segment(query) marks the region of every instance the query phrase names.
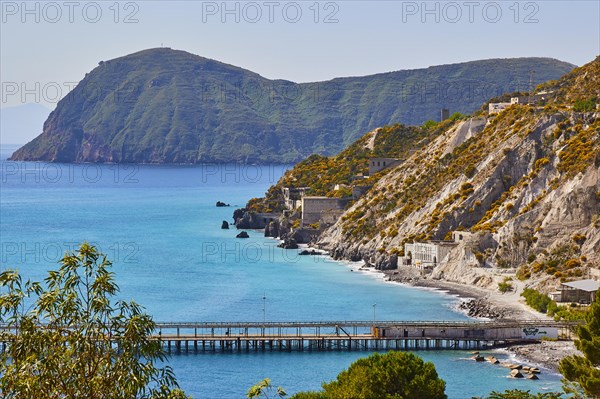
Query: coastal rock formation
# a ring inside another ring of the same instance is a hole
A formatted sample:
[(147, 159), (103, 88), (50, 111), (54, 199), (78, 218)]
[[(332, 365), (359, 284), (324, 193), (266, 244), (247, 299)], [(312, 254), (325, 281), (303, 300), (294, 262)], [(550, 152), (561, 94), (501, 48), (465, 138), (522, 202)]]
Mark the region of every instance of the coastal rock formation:
[(226, 221), (222, 221), (221, 229), (229, 229), (229, 223)]
[(512, 369), (510, 373), (509, 374), (510, 377), (515, 378), (522, 378), (524, 377), (522, 373), (517, 369)]
[(503, 313), (483, 298), (479, 298), (461, 302), (458, 308), (465, 311), (469, 317), (481, 318), (485, 318), (494, 319), (501, 318), (505, 315)]
[(249, 238), (249, 236), (247, 232), (245, 231), (244, 231), (240, 232), (240, 233), (236, 235), (236, 238)]
[(221, 201), (217, 201), (216, 203), (216, 207), (229, 207), (230, 205), (231, 204), (227, 204)]
[(272, 221), (268, 223), (265, 227), (264, 234), (265, 237), (271, 237), (276, 238), (280, 236), (280, 224), (278, 220), (272, 220)]
[(286, 238), (283, 242), (277, 245), (279, 247), (285, 249), (298, 249), (298, 244), (294, 238)]
[[(497, 94), (518, 90), (519, 82), (529, 81), (531, 69), (535, 69), (535, 83), (557, 78), (572, 69), (574, 65), (548, 58), (524, 58), (485, 60), (413, 70), (391, 72), (368, 76), (341, 78), (323, 82), (299, 84), (283, 80), (270, 80), (250, 71), (185, 52), (164, 48), (154, 48), (99, 63), (57, 106), (45, 122), (42, 134), (14, 153), (10, 159), (21, 161), (143, 163), (185, 163), (226, 162), (249, 163), (268, 162), (289, 163), (299, 161), (309, 154), (335, 154), (366, 132), (383, 125), (400, 122), (419, 124), (428, 119), (437, 119), (440, 109), (448, 105), (448, 95), (426, 95), (421, 88), (447, 88), (461, 99), (450, 99), (453, 110), (464, 113), (475, 111), (490, 93), (490, 87)], [(217, 168), (207, 165), (207, 175), (219, 173)]]
[(242, 212), (242, 216), (236, 219), (235, 217), (240, 215), (237, 209), (234, 213), (235, 226), (239, 229), (264, 229), (267, 225), (273, 219), (267, 218), (263, 215), (255, 212)]
[(488, 356), (486, 359), (489, 363), (494, 364), (499, 364), (499, 360), (493, 356)]
[[(574, 355), (582, 356), (581, 352), (575, 348), (573, 341), (542, 341), (538, 343), (533, 343), (526, 345), (508, 347), (507, 351), (515, 355), (520, 358), (524, 358), (536, 363), (536, 364), (540, 364), (557, 371), (560, 360), (567, 356)], [(540, 369), (534, 367), (529, 369), (531, 373), (539, 373)]]
[(235, 209), (233, 213), (233, 218), (234, 222), (239, 219), (243, 218), (246, 211), (246, 209), (244, 208), (238, 208), (240, 209)]
[[(330, 251), (338, 259), (360, 259), (376, 267), (394, 267), (392, 254), (404, 255), (405, 242), (449, 239), (452, 231), (464, 231), (465, 238), (454, 247), (447, 258), (439, 260), (429, 278), (495, 290), (507, 275), (528, 281), (545, 292), (554, 290), (560, 278), (575, 278), (597, 272), (600, 267), (600, 129), (600, 114), (596, 98), (600, 98), (600, 58), (546, 87), (555, 95), (545, 106), (515, 105), (499, 114), (478, 116), (459, 122), (429, 140), (401, 164), (382, 177), (367, 194), (359, 199), (329, 228), (320, 235), (317, 245)], [(485, 307), (480, 303), (473, 303), (472, 314), (485, 315)], [(491, 313), (483, 317), (498, 317)]]
[(303, 250), (298, 253), (298, 255), (304, 256), (313, 255), (311, 256), (322, 255), (326, 254), (320, 251), (317, 251), (313, 249), (314, 250)]

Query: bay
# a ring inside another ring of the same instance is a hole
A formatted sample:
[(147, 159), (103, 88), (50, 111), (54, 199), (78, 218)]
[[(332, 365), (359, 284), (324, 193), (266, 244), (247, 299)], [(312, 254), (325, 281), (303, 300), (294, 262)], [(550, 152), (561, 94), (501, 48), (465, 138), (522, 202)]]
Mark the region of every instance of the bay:
[[(232, 212), (252, 197), (261, 196), (271, 184), (275, 183), (288, 165), (243, 166), (210, 164), (193, 166), (51, 164), (5, 161), (15, 147), (3, 146), (1, 150), (0, 222), (1, 268), (17, 268), (27, 277), (41, 281), (67, 250), (71, 250), (84, 240), (96, 245), (113, 260), (120, 298), (133, 299), (144, 306), (156, 321), (282, 321), (376, 320), (466, 320), (467, 316), (454, 310), (457, 298), (439, 293), (385, 282), (379, 275), (358, 272), (359, 265), (333, 261), (325, 257), (298, 256), (297, 251), (278, 249), (275, 240), (263, 237), (261, 231), (249, 231), (250, 239), (235, 239), (236, 229), (220, 229), (222, 220), (231, 221)], [(293, 392), (318, 388), (322, 382), (330, 380), (366, 352), (338, 353), (267, 353), (253, 354), (198, 354), (174, 355), (169, 359), (183, 389), (196, 398), (242, 398), (250, 386), (265, 377)], [(419, 355), (434, 363), (440, 375), (446, 380), (448, 397), (459, 399), (510, 388), (529, 389), (533, 391), (559, 390), (560, 376), (544, 370), (540, 381), (521, 381), (507, 378), (506, 368), (468, 361), (469, 354), (461, 351), (421, 351)], [(232, 207), (215, 207), (217, 201), (228, 203)]]

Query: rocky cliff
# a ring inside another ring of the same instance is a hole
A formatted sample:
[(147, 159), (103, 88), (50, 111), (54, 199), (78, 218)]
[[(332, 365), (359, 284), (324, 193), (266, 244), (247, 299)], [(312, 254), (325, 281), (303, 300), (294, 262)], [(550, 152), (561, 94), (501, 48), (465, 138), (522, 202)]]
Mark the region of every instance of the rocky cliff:
[(430, 277), (485, 287), (495, 286), (504, 271), (516, 271), (518, 278), (534, 282), (538, 287), (552, 289), (557, 279), (563, 280), (586, 277), (600, 268), (600, 111), (597, 106), (600, 95), (600, 58), (544, 88), (552, 93), (552, 98), (544, 105), (514, 105), (499, 114), (479, 117), (457, 123), (378, 181), (371, 191), (353, 205), (337, 223), (322, 234), (317, 243), (338, 258), (363, 258), (380, 269), (395, 268), (396, 255), (404, 255), (403, 245), (407, 242), (449, 238), (452, 231), (461, 230), (470, 233), (434, 271)]
[[(386, 157), (399, 151), (404, 162), (369, 179), (374, 186), (343, 213), (336, 223), (322, 232), (315, 243), (340, 259), (362, 260), (379, 269), (393, 269), (404, 254), (404, 244), (415, 241), (451, 239), (451, 232), (458, 231), (464, 237), (428, 277), (494, 289), (509, 275), (545, 291), (555, 288), (556, 282), (598, 275), (600, 261), (600, 57), (594, 61), (538, 88), (547, 93), (544, 101), (532, 104), (525, 103), (515, 104), (497, 115), (481, 111), (469, 118), (458, 118), (436, 126), (414, 130), (402, 126), (374, 130), (337, 157), (308, 160), (287, 172), (280, 183), (269, 191), (265, 203), (270, 207), (277, 203), (276, 193), (283, 186), (311, 183), (314, 190), (334, 183), (333, 176), (343, 177), (356, 169), (346, 167), (374, 154), (373, 150), (387, 148)], [(410, 144), (410, 150), (389, 146), (390, 142)], [(386, 140), (377, 139), (379, 134), (386, 135)], [(261, 203), (253, 199), (251, 206)]]

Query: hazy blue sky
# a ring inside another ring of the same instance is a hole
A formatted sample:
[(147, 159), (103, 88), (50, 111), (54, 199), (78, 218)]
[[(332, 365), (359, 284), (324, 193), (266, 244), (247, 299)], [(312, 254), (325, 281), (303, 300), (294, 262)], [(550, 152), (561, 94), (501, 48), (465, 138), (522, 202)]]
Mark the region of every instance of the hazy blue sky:
[(434, 2), (390, 1), (297, 1), (216, 2), (206, 1), (136, 1), (126, 2), (104, 1), (91, 2), (83, 1), (27, 2), (2, 0), (1, 53), (2, 107), (37, 102), (50, 107), (99, 62), (148, 48), (164, 46), (187, 51), (249, 69), (269, 78), (282, 78), (299, 82), (324, 80), (340, 76), (361, 75), (480, 59), (531, 56), (553, 57), (579, 65), (586, 63), (600, 53), (600, 1), (450, 1)]

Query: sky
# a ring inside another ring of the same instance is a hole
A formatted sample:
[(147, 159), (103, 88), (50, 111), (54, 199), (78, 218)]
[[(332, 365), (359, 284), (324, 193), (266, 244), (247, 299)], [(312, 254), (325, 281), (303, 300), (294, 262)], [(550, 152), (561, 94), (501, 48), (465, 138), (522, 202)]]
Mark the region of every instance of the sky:
[(144, 49), (163, 46), (186, 51), (251, 70), (265, 77), (303, 82), (320, 81), (342, 76), (357, 76), (482, 59), (534, 56), (550, 57), (581, 65), (594, 59), (600, 52), (600, 1), (372, 1), (231, 1), (62, 1), (1, 1), (0, 50), (0, 78), (2, 85), (0, 109), (34, 103), (53, 109), (58, 101), (100, 61), (115, 58)]

